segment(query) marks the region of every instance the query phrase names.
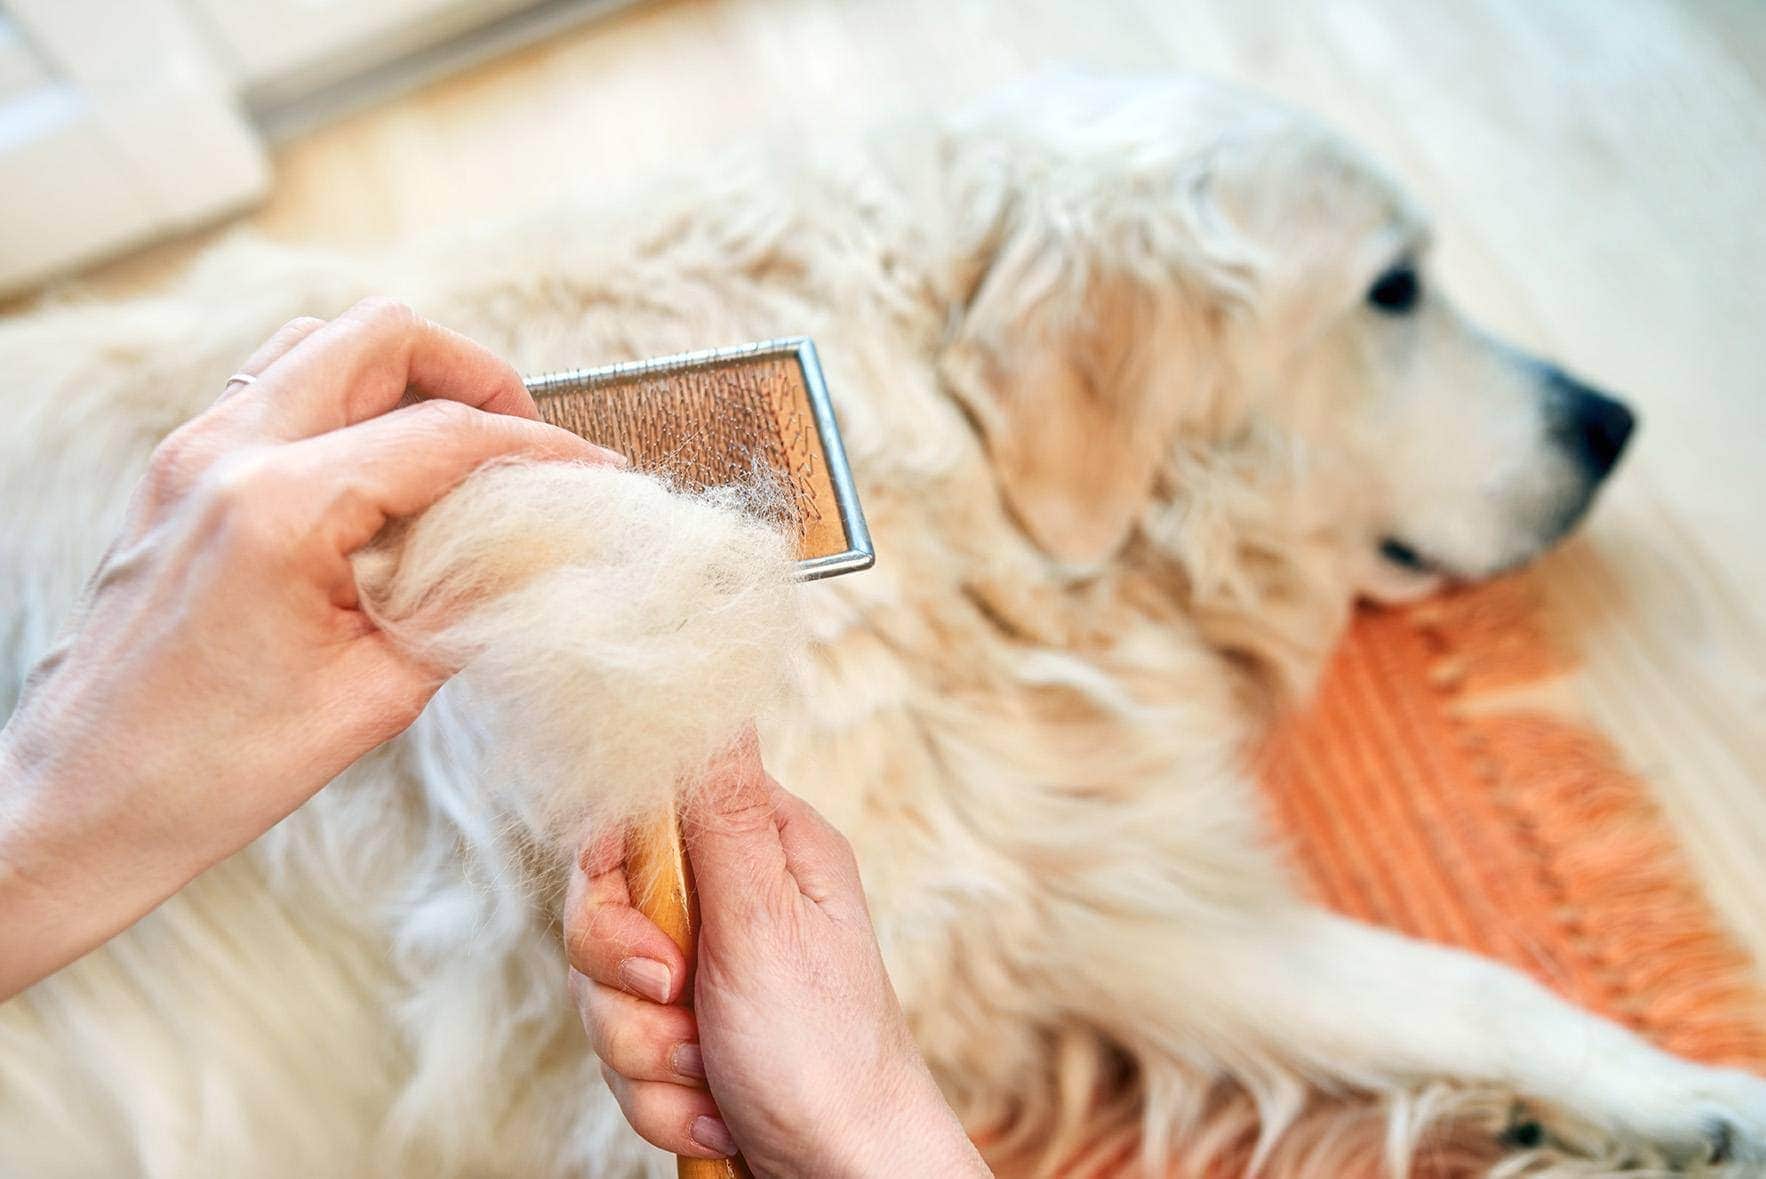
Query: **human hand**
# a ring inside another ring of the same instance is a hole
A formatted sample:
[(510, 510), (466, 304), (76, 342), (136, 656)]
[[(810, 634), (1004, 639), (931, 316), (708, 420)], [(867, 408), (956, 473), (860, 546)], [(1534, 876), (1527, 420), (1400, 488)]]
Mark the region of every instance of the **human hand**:
[(881, 960), (851, 847), (816, 811), (768, 777), (751, 736), (715, 768), (684, 827), (698, 889), (700, 925), (691, 1010), (682, 995), (689, 964), (673, 940), (633, 906), (619, 841), (604, 841), (585, 851), (571, 880), (565, 916), (570, 988), (608, 1083), (631, 1125), (652, 1144), (677, 1154), (710, 1159), (740, 1151), (757, 1175), (834, 1177), (891, 1174), (982, 1176), (990, 1174), (937, 1089), (914, 1044)]
[[(540, 421), (517, 373), (486, 350), (390, 301), (370, 299), (330, 322), (304, 318), (287, 324), (241, 367), (255, 382), (230, 382), (218, 401), (161, 443), (132, 498), (125, 522), (57, 645), (28, 677), (17, 709), (0, 737), (0, 975), (1, 999), (115, 934), (206, 868), (250, 842), (364, 753), (408, 727), (445, 676), (402, 655), (360, 610), (349, 557), (390, 519), (419, 512), (483, 462), (502, 456), (597, 462), (623, 459)], [(429, 399), (404, 405), (408, 387)]]

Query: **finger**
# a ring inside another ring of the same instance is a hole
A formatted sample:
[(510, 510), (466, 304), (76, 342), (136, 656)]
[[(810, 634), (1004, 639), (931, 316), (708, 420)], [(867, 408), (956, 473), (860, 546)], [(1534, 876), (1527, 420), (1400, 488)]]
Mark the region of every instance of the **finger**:
[(399, 405), (412, 389), (420, 395), (458, 402), (494, 413), (537, 420), (537, 408), (514, 369), (488, 350), (461, 335), (423, 319), (401, 303), (384, 299), (364, 300), (302, 340), (252, 387), (252, 394), (274, 407), (273, 417), (285, 437), (300, 438), (334, 430), (383, 414)]
[(708, 769), (683, 816), (683, 831), (696, 881), (703, 919), (708, 927), (742, 921), (778, 894), (778, 890), (790, 881), (775, 809), (776, 784), (768, 777), (759, 757), (758, 743), (751, 729)]
[(627, 840), (624, 832), (614, 832), (586, 841), (579, 851), (576, 866), (591, 879), (623, 865)]
[[(370, 619), (358, 614), (353, 621), (361, 628), (354, 639), (346, 644), (333, 663), (331, 683), (335, 685), (322, 706), (339, 736), (339, 749), (366, 750), (399, 734), (411, 725), (439, 688), (459, 667), (419, 660), (386, 633), (376, 629)], [(337, 590), (335, 600), (345, 609), (355, 591), (352, 583), (348, 591)]]
[[(177, 469), (169, 482), (181, 489), (220, 456), (241, 446), (254, 431), (249, 425), (241, 425), (256, 417), (252, 410), (242, 407), (240, 394), (254, 383), (230, 378), (209, 408), (174, 432), (181, 457), (174, 465)], [(325, 321), (314, 317), (300, 317), (285, 323), (235, 370), (234, 376), (259, 376), (301, 341), (324, 325)]]
[(728, 1157), (736, 1152), (736, 1147), (708, 1091), (665, 1082), (630, 1080), (604, 1065), (602, 1072), (625, 1117), (639, 1135), (657, 1147), (674, 1154), (700, 1158)]
[(865, 903), (856, 857), (849, 841), (810, 804), (779, 786), (773, 800), (788, 871), (803, 895), (823, 906), (855, 906), (863, 912)]
[[(326, 324), (325, 320), (316, 317), (306, 316), (290, 320), (274, 333), (235, 370), (234, 376), (259, 377), (304, 339)], [(253, 383), (230, 379), (217, 399), (218, 403), (243, 390)]]
[(657, 925), (632, 905), (622, 861), (591, 874), (580, 862), (570, 876), (565, 907), (565, 944), (570, 966), (595, 983), (624, 991), (656, 1004), (673, 1004), (679, 997), (686, 974), (686, 960), (677, 944)]
[(593, 981), (575, 970), (571, 971), (571, 991), (594, 1053), (611, 1068), (628, 1079), (703, 1086), (704, 1071), (697, 1039), (697, 1028), (693, 1013), (684, 1007), (651, 1003)]
[(536, 421), (485, 412), (446, 401), (426, 401), (398, 409), (352, 427), (305, 439), (287, 448), (287, 458), (307, 486), (332, 489), (331, 502), (345, 514), (333, 522), (340, 551), (349, 554), (372, 539), (389, 518), (412, 515), (429, 506), (485, 462), (506, 457), (625, 466), (625, 458), (564, 430)]

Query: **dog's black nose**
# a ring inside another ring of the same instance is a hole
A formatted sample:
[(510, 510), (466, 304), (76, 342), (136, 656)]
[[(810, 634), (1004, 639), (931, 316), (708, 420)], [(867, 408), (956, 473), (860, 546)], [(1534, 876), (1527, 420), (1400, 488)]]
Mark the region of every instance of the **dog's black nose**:
[(1635, 415), (1624, 403), (1578, 381), (1554, 367), (1548, 375), (1559, 435), (1592, 480), (1599, 480), (1610, 472), (1623, 452), (1636, 424)]

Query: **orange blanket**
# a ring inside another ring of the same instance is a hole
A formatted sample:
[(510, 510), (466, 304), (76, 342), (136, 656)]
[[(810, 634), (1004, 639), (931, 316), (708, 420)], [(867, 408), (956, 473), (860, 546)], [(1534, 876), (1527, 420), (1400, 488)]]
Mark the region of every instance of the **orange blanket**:
[[(1766, 996), (1756, 986), (1747, 956), (1723, 931), (1687, 870), (1646, 786), (1622, 767), (1614, 751), (1596, 732), (1537, 703), (1574, 665), (1546, 631), (1537, 593), (1525, 574), (1402, 609), (1361, 611), (1335, 655), (1312, 705), (1280, 726), (1259, 759), (1259, 773), (1273, 818), (1318, 903), (1417, 937), (1466, 947), (1524, 970), (1578, 1004), (1625, 1024), (1668, 1050), (1699, 1061), (1766, 1072)], [(1379, 1174), (1381, 1125), (1372, 1111), (1320, 1154), (1301, 1132), (1270, 1168), (1274, 1175), (1301, 1168), (1351, 1179)], [(1496, 1151), (1488, 1131), (1437, 1143), (1418, 1160), (1415, 1175), (1446, 1179), (1481, 1173)], [(1132, 1173), (1135, 1145), (1111, 1134), (1075, 1160), (1070, 1179)], [(1249, 1158), (1251, 1115), (1244, 1109), (1226, 1109), (1220, 1125), (1239, 1142), (1222, 1157)], [(1243, 1167), (1242, 1162), (1212, 1169), (1222, 1179)]]
[(1518, 967), (1579, 1004), (1623, 1023), (1671, 1051), (1708, 1063), (1766, 1070), (1766, 1001), (1752, 983), (1747, 956), (1721, 931), (1643, 783), (1623, 769), (1610, 745), (1586, 727), (1501, 698), (1570, 671), (1569, 660), (1543, 630), (1537, 597), (1524, 575), (1397, 611), (1363, 611), (1333, 660), (1315, 705), (1276, 734), (1261, 767), (1267, 795), (1318, 900), (1334, 909), (1424, 938), (1463, 946)]
[[(1756, 986), (1747, 956), (1719, 926), (1648, 793), (1598, 734), (1539, 703), (1574, 663), (1545, 630), (1538, 593), (1524, 575), (1398, 610), (1363, 610), (1331, 662), (1315, 703), (1281, 727), (1264, 752), (1259, 769), (1268, 802), (1316, 899), (1335, 910), (1425, 939), (1462, 946), (1522, 969), (1568, 998), (1631, 1028), (1670, 1051), (1707, 1063), (1766, 1071), (1766, 997)], [(1444, 1145), (1416, 1171), (1439, 1179), (1481, 1171), (1483, 1152)]]

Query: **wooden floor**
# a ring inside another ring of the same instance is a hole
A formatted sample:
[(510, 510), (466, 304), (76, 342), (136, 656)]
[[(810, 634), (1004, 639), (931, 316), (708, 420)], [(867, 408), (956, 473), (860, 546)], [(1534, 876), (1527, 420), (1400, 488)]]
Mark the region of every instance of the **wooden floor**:
[[(250, 222), (278, 238), (345, 246), (383, 243), (517, 212), (572, 187), (603, 187), (738, 137), (781, 132), (832, 136), (925, 107), (955, 102), (1032, 71), (1058, 66), (1137, 71), (1188, 69), (1240, 81), (1309, 108), (1351, 133), (1409, 184), (1438, 215), (1440, 269), (1452, 294), (1491, 327), (1626, 395), (1643, 409), (1644, 432), (1585, 535), (1545, 565), (1554, 615), (1586, 660), (1571, 693), (1653, 782), (1722, 911), (1757, 957), (1766, 962), (1766, 441), (1766, 7), (1753, 0), (1339, 0), (1303, 4), (1292, 0), (869, 0), (657, 0), (304, 137), (279, 152), (276, 195)], [(196, 247), (183, 241), (113, 265), (94, 277), (106, 288), (139, 288)]]

